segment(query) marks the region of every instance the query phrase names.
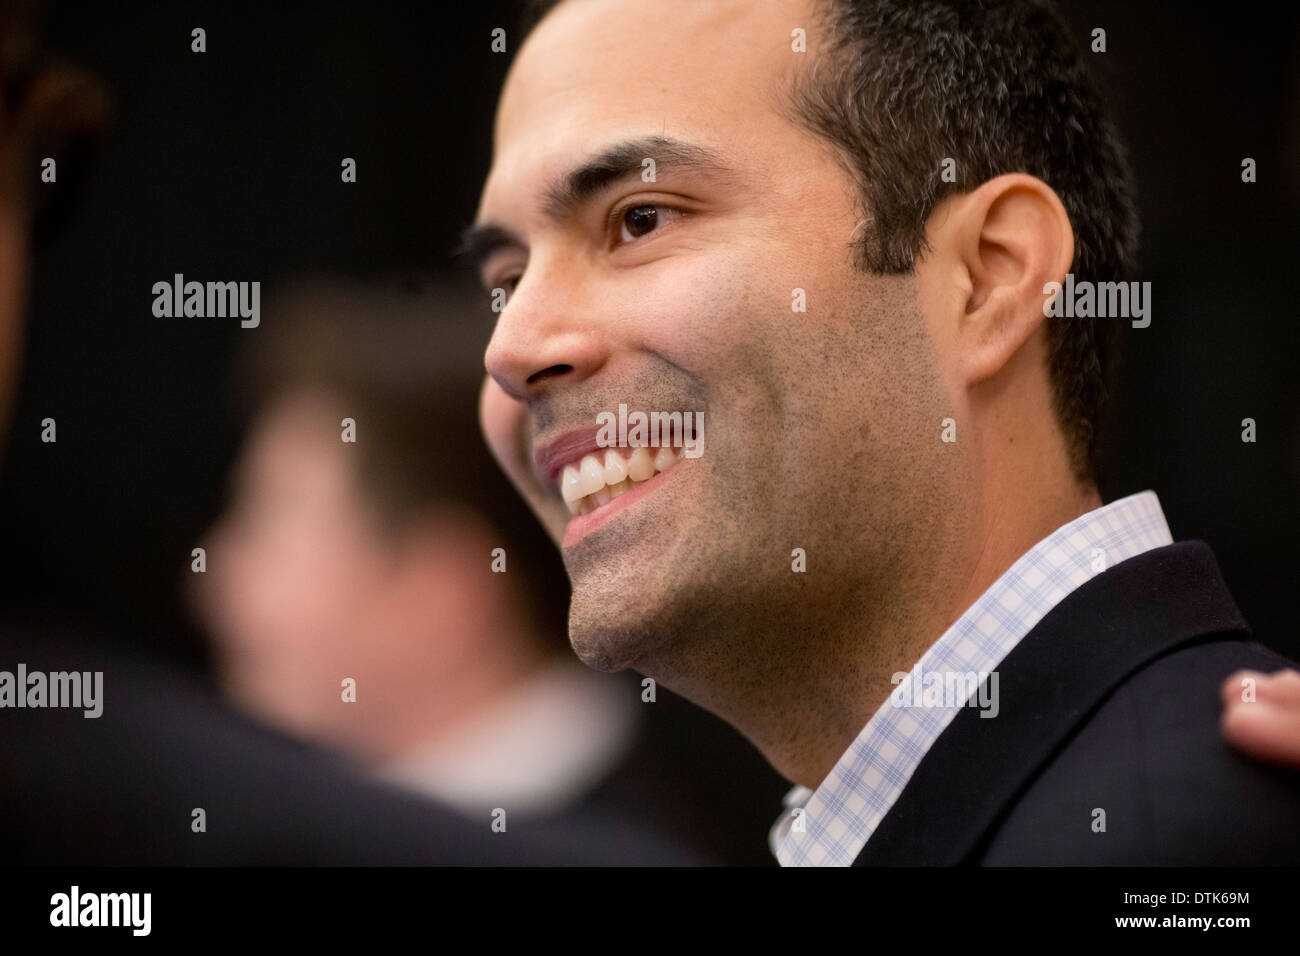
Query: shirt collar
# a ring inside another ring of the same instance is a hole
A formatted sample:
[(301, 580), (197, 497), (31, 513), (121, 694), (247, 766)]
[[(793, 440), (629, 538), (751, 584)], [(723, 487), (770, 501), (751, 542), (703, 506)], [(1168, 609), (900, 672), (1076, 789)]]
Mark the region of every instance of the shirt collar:
[[(942, 685), (927, 675), (960, 675), (975, 674), (981, 682), (1055, 605), (1094, 575), (1121, 561), (1173, 542), (1156, 494), (1147, 490), (1091, 511), (1057, 529), (1022, 556), (930, 647), (907, 675), (895, 675), (897, 688), (879, 708), (816, 791), (797, 785), (784, 798), (786, 809), (770, 829), (769, 846), (781, 865), (851, 865), (931, 747), (967, 699), (938, 700), (924, 695)], [(968, 700), (973, 705), (980, 703), (976, 694)], [(982, 703), (996, 706), (996, 696)]]

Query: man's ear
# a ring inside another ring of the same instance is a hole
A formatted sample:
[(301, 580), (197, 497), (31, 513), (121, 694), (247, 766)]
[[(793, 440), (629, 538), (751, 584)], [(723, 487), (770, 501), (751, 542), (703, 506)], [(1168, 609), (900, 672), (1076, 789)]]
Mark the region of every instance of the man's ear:
[(940, 246), (935, 251), (949, 260), (956, 274), (963, 276), (966, 299), (963, 314), (955, 316), (956, 353), (962, 376), (969, 386), (996, 375), (1044, 321), (1044, 306), (1050, 297), (1043, 291), (1047, 282), (1063, 282), (1075, 255), (1073, 233), (1066, 209), (1055, 192), (1041, 180), (1023, 173), (1000, 175), (958, 199), (934, 239)]

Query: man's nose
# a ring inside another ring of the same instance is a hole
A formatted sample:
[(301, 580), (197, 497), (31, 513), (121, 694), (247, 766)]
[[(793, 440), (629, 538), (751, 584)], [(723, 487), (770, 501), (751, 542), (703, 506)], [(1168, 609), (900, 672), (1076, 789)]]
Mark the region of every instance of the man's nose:
[(556, 273), (547, 280), (533, 275), (534, 282), (524, 280), (501, 313), (485, 355), (485, 369), (505, 392), (517, 401), (531, 401), (556, 388), (578, 383), (593, 375), (607, 358), (606, 325), (600, 322), (570, 273)]

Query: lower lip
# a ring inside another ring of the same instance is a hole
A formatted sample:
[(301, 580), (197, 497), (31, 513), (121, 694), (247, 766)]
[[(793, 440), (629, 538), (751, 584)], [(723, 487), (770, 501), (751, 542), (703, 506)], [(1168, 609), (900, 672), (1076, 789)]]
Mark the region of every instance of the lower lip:
[(566, 548), (575, 544), (607, 523), (629, 507), (651, 494), (675, 473), (681, 465), (680, 461), (649, 479), (634, 485), (632, 489), (590, 512), (571, 517), (567, 525), (561, 547)]

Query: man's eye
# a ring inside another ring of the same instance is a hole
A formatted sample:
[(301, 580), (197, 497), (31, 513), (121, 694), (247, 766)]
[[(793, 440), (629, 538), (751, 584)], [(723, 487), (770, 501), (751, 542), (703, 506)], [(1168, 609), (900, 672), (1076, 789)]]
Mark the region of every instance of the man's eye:
[(640, 205), (629, 209), (624, 213), (622, 225), (624, 238), (629, 239), (636, 238), (648, 233), (656, 228), (658, 217), (658, 208), (652, 205)]
[(673, 209), (652, 204), (642, 204), (628, 208), (622, 215), (620, 225), (620, 241), (629, 242), (648, 234), (664, 224), (666, 214), (671, 217)]
[(499, 294), (503, 294), (505, 300), (508, 300), (514, 293), (518, 284), (522, 277), (522, 274), (512, 274), (503, 277), (490, 284), (489, 291), (495, 303)]

